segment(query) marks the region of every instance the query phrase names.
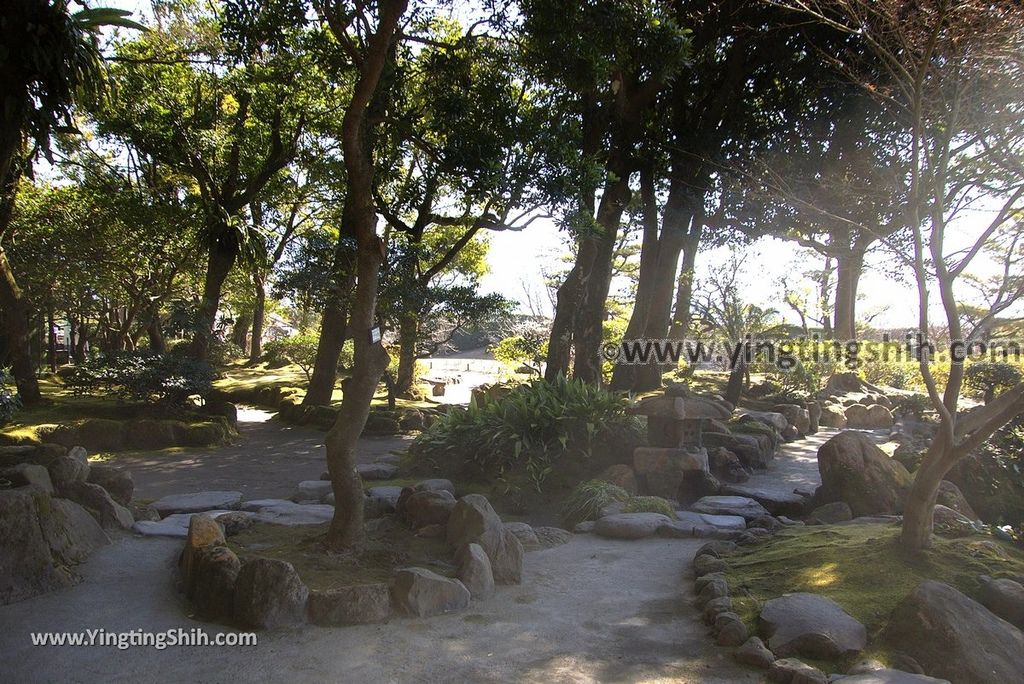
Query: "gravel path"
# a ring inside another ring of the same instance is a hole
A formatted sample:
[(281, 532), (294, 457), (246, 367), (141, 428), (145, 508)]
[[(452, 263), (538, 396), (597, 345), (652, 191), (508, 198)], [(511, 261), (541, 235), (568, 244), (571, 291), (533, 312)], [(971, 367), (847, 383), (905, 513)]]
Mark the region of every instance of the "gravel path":
[(170, 578), (181, 542), (125, 537), (95, 555), (84, 568), (85, 583), (69, 589), (0, 608), (0, 651), (3, 655), (3, 681), (14, 682), (278, 682), (658, 682), (757, 682), (758, 674), (733, 664), (727, 649), (715, 648), (692, 604), (689, 562), (701, 542), (688, 540), (614, 541), (583, 535), (562, 546), (526, 555), (522, 586), (499, 588), (497, 596), (462, 613), (429, 619), (397, 619), (383, 625), (342, 628), (309, 627), (291, 631), (260, 634), (258, 646), (187, 648), (40, 647), (31, 645), (30, 632), (102, 629), (109, 631), (187, 629), (226, 630), (188, 619)]
[[(115, 455), (115, 464), (130, 468), (135, 482), (135, 497), (141, 499), (156, 499), (168, 494), (177, 494), (203, 490), (224, 490), (241, 491), (245, 499), (272, 498), (287, 498), (295, 492), (297, 483), (303, 480), (318, 479), (326, 468), (324, 440), (327, 433), (312, 428), (286, 424), (273, 417), (272, 412), (239, 406), (239, 438), (229, 446), (213, 448), (183, 448), (144, 452), (128, 452)], [(359, 440), (358, 462), (368, 463), (383, 455), (406, 448), (412, 438), (403, 436), (391, 437), (364, 437)]]

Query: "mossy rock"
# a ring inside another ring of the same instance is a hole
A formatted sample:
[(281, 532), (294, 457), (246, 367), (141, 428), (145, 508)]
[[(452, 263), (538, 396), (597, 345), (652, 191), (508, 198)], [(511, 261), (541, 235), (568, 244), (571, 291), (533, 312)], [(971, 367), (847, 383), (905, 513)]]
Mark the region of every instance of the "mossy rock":
[(231, 430), (224, 423), (217, 421), (198, 423), (186, 424), (181, 446), (210, 446), (222, 444), (228, 441), (231, 435)]
[(176, 421), (148, 419), (128, 422), (125, 427), (126, 441), (129, 448), (146, 450), (151, 449), (161, 449), (178, 445), (180, 429), (184, 424)]
[(368, 416), (363, 432), (363, 434), (381, 435), (391, 435), (401, 432), (401, 428), (398, 416), (396, 412), (377, 411), (371, 411)]

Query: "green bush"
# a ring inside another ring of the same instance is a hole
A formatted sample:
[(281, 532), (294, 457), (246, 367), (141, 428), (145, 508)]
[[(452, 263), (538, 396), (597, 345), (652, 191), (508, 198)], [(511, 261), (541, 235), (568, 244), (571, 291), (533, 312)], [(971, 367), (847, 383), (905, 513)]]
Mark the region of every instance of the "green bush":
[(76, 367), (65, 377), (65, 383), (75, 394), (113, 395), (126, 400), (182, 407), (187, 404), (189, 397), (196, 395), (203, 397), (209, 394), (215, 374), (210, 364), (177, 354), (159, 354), (148, 351), (133, 351), (99, 355)]
[(563, 503), (562, 516), (565, 526), (571, 530), (581, 522), (596, 518), (602, 509), (614, 503), (624, 503), (630, 500), (630, 496), (626, 490), (614, 484), (600, 480), (590, 480), (579, 484), (572, 490)]
[(964, 373), (964, 384), (978, 395), (987, 403), (993, 399), (997, 392), (1008, 389), (1021, 381), (1022, 375), (1020, 369), (1008, 363), (996, 362), (976, 362), (967, 366)]
[(271, 368), (281, 367), (293, 363), (300, 367), (309, 379), (315, 362), (319, 340), (318, 336), (309, 333), (275, 339), (264, 345), (263, 358)]
[(625, 412), (627, 400), (594, 386), (562, 378), (553, 382), (537, 380), (514, 387), (501, 397), (480, 402), (473, 400), (466, 409), (454, 408), (417, 438), (410, 450), (415, 461), (434, 463), (441, 472), (473, 479), (504, 481), (514, 488), (525, 481), (538, 491), (556, 468), (566, 481), (574, 467), (589, 462), (596, 452), (630, 440), (639, 441), (639, 421)]
[(930, 400), (928, 396), (921, 394), (913, 394), (911, 395), (904, 395), (890, 396), (889, 398), (892, 404), (892, 410), (894, 414), (898, 414), (906, 416), (912, 416), (919, 420), (923, 419), (924, 415), (933, 408)]
[(21, 401), (19, 396), (8, 387), (9, 377), (7, 371), (0, 371), (0, 426), (10, 421), (21, 407)]
[(663, 514), (672, 519), (677, 519), (678, 517), (673, 507), (669, 501), (661, 497), (653, 496), (634, 496), (629, 498), (622, 512), (631, 513), (647, 512)]

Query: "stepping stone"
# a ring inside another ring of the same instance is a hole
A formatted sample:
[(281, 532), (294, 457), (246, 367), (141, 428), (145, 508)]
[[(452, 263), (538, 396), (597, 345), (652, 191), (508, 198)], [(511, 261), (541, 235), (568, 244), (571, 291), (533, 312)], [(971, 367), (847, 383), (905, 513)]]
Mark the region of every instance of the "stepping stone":
[[(148, 521), (144, 520), (138, 521), (132, 527), (133, 531), (144, 536), (160, 536), (186, 538), (190, 521), (194, 513), (176, 513), (168, 516), (158, 521)], [(220, 516), (230, 513), (237, 514), (241, 512), (230, 510), (214, 510), (202, 512), (215, 519)]]
[(748, 520), (771, 515), (761, 504), (751, 498), (738, 496), (707, 496), (702, 498), (689, 507), (692, 511), (705, 514), (718, 515), (738, 516)]
[(324, 497), (332, 491), (332, 486), (330, 481), (320, 480), (310, 480), (300, 482), (296, 494), (292, 497), (295, 502), (304, 502), (313, 501), (318, 502), (322, 501)]
[(606, 516), (595, 522), (594, 532), (600, 536), (609, 538), (633, 540), (653, 536), (661, 525), (672, 521), (668, 516), (657, 513), (643, 512), (639, 513), (622, 513)]
[(326, 504), (299, 504), (291, 501), (280, 499), (265, 499), (246, 502), (242, 505), (242, 510), (255, 512), (254, 518), (256, 521), (289, 526), (319, 524), (330, 521), (334, 513), (334, 507)]
[(742, 516), (726, 515), (716, 515), (697, 513), (690, 511), (676, 511), (679, 521), (696, 526), (710, 525), (720, 529), (733, 530), (746, 530), (746, 521)]
[(152, 507), (163, 516), (176, 513), (188, 513), (201, 512), (222, 509), (230, 509), (236, 507), (242, 499), (242, 493), (237, 491), (204, 491), (187, 494), (170, 495), (162, 498), (153, 503)]
[(948, 680), (939, 679), (923, 675), (915, 674), (899, 670), (889, 669), (878, 669), (870, 672), (847, 676), (838, 677), (830, 681), (846, 684), (950, 684)]
[(805, 505), (805, 498), (795, 493), (782, 492), (748, 485), (734, 484), (724, 484), (720, 490), (722, 494), (751, 498), (766, 508), (771, 515), (782, 515), (786, 514), (799, 515), (803, 513)]
[(368, 481), (379, 480), (386, 480), (394, 478), (397, 474), (399, 466), (385, 463), (372, 463), (370, 464), (358, 464), (356, 467), (361, 478)]

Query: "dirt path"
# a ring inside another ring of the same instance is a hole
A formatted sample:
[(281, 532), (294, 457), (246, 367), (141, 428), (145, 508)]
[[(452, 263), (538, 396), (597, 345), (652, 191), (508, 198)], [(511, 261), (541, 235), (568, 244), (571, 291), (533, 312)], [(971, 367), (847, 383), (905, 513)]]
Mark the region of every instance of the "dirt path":
[(73, 588), (0, 608), (0, 653), (4, 654), (3, 681), (138, 682), (165, 681), (212, 682), (330, 681), (359, 682), (757, 682), (757, 674), (733, 664), (727, 649), (716, 648), (706, 635), (690, 595), (689, 562), (701, 542), (686, 540), (611, 541), (584, 535), (563, 546), (526, 555), (522, 586), (499, 588), (497, 596), (458, 614), (428, 619), (397, 619), (382, 625), (342, 628), (308, 627), (292, 631), (260, 634), (258, 646), (189, 648), (40, 647), (31, 645), (30, 632), (102, 629), (113, 631), (205, 628), (209, 633), (227, 629), (190, 620), (172, 586), (171, 570), (181, 542), (126, 537), (95, 555), (85, 567), (86, 582)]
[[(290, 497), (295, 491), (297, 483), (303, 480), (318, 479), (326, 468), (324, 446), (325, 432), (308, 427), (288, 425), (274, 418), (272, 413), (259, 409), (239, 407), (239, 438), (232, 444), (224, 447), (171, 449), (159, 451), (122, 453), (115, 457), (115, 462), (130, 469), (136, 482), (135, 497), (142, 499), (155, 499), (165, 495), (205, 490), (226, 490), (241, 491), (245, 499)], [(371, 462), (380, 456), (406, 448), (411, 437), (363, 437), (359, 443), (359, 462)]]

